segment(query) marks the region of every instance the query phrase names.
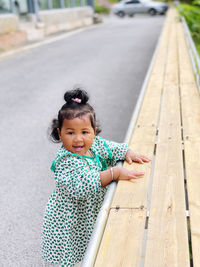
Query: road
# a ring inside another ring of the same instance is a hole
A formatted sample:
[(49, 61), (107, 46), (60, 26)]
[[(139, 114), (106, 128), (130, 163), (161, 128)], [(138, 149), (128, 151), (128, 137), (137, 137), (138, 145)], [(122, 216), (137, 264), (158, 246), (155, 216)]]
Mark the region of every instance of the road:
[(0, 175), (1, 179), (0, 194), (0, 266), (13, 267), (33, 267), (48, 266), (42, 261), (40, 253), (40, 245), (42, 218), (46, 202), (54, 187), (53, 175), (50, 170), (50, 166), (59, 145), (51, 143), (48, 138), (47, 130), (52, 119), (57, 115), (57, 111), (63, 103), (63, 95), (65, 91), (72, 88), (77, 84), (84, 86), (88, 91), (91, 97), (91, 102), (94, 106), (103, 131), (101, 135), (105, 138), (117, 141), (123, 141), (146, 73), (152, 57), (165, 17), (161, 16), (150, 17), (146, 16), (134, 16), (136, 17), (123, 19), (113, 18), (105, 19), (104, 23), (59, 40), (13, 55), (0, 61), (0, 87), (1, 91), (0, 106), (1, 125), (0, 130), (0, 145), (1, 149), (0, 156), (1, 164)]

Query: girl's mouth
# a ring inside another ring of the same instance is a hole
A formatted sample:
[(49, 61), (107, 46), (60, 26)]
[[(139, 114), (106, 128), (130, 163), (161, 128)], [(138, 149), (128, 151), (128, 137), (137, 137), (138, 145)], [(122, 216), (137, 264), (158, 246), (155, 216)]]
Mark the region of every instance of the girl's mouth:
[(77, 152), (80, 152), (83, 148), (85, 146), (73, 146), (73, 150)]

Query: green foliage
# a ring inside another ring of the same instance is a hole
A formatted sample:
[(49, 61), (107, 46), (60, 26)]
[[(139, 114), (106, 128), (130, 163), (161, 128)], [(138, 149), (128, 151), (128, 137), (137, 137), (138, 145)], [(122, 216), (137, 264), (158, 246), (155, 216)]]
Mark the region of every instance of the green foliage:
[(198, 3), (200, 3), (200, 0), (196, 0), (194, 1), (195, 7), (194, 5), (182, 4), (178, 5), (178, 10), (180, 14), (184, 17), (187, 23), (191, 33), (193, 39), (196, 45), (197, 49), (200, 55), (200, 7)]
[(106, 7), (102, 5), (95, 5), (95, 11), (96, 13), (109, 14), (110, 12), (109, 8)]
[(108, 2), (113, 3), (117, 3), (121, 0), (108, 0)]
[(200, 6), (200, 0), (194, 0), (192, 3), (193, 5)]
[(98, 13), (104, 14), (108, 14), (110, 13), (109, 2), (106, 0), (103, 1), (99, 0), (94, 0), (95, 8), (95, 12)]

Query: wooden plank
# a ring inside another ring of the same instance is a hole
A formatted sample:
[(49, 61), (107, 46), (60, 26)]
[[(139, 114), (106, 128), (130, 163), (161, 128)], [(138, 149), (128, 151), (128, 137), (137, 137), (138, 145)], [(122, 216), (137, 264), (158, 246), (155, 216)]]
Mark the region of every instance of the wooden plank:
[(190, 215), (191, 236), (192, 242), (192, 246), (193, 266), (196, 267), (200, 266), (200, 256), (199, 252), (200, 242), (200, 181), (200, 165), (198, 161), (200, 157), (200, 96), (196, 85), (191, 62), (184, 34), (183, 28), (181, 24), (178, 25), (179, 43), (179, 55), (180, 75), (180, 79), (181, 85), (180, 87), (182, 103), (182, 110), (183, 130), (185, 153), (185, 163), (187, 182), (188, 195)]
[(200, 255), (199, 251), (200, 245), (200, 166), (198, 160), (199, 162), (200, 154), (200, 142), (198, 141), (185, 141), (185, 159), (186, 167), (187, 183), (189, 203), (190, 217), (191, 236), (192, 242), (192, 244), (193, 266), (196, 267), (200, 266)]
[[(159, 117), (160, 103), (163, 84), (164, 76), (165, 64), (165, 60), (167, 52), (169, 30), (165, 23), (165, 27), (163, 31), (161, 40), (160, 41), (160, 45), (150, 79), (147, 88), (143, 102), (137, 121), (136, 126), (129, 145), (135, 152), (140, 153), (146, 155), (150, 158), (152, 158), (154, 149), (158, 118)], [(145, 177), (141, 179), (129, 181), (119, 181), (113, 200), (111, 207), (117, 207), (115, 206), (126, 208), (138, 208), (142, 206), (147, 207), (147, 195), (149, 180), (151, 169), (151, 163), (143, 165), (134, 164), (130, 166), (127, 163), (123, 166), (129, 169), (133, 169), (145, 172)]]
[[(179, 266), (189, 267), (189, 255), (186, 220), (185, 213), (184, 190), (184, 184), (181, 137), (179, 96), (178, 91), (177, 47), (173, 44), (176, 39), (175, 32), (173, 34), (174, 21), (173, 10), (168, 16), (164, 34), (165, 42), (161, 39), (162, 50), (159, 48), (158, 57), (155, 63), (135, 129), (130, 143), (133, 150), (146, 155), (152, 155), (155, 141), (160, 109), (160, 102), (164, 83), (164, 90), (160, 120), (160, 128), (154, 176), (154, 185), (152, 193), (152, 199), (147, 244), (147, 253), (145, 259), (145, 267)], [(142, 253), (142, 243), (144, 232), (144, 228), (146, 213), (147, 196), (151, 164), (140, 165), (136, 164), (130, 166), (126, 164), (125, 168), (132, 168), (146, 171), (146, 177), (133, 182), (123, 181), (119, 181), (114, 199), (95, 265), (95, 267), (105, 266), (121, 266), (128, 267), (130, 266), (139, 267), (141, 263)], [(168, 37), (169, 32), (171, 36), (170, 51), (168, 54)], [(165, 67), (166, 57), (168, 57), (168, 65)], [(164, 82), (164, 74), (166, 74), (166, 79)], [(118, 212), (113, 208), (118, 207)]]
[(101, 244), (97, 258), (94, 267), (126, 267), (139, 266), (141, 258), (140, 259), (142, 245), (144, 226), (145, 226), (146, 210), (128, 209), (121, 209), (117, 210), (113, 209), (110, 212), (109, 218), (106, 227)]
[(177, 66), (178, 60), (177, 50), (176, 41), (176, 37), (177, 39), (176, 32), (176, 23), (171, 23), (169, 27), (170, 27), (170, 36), (168, 42), (169, 42), (168, 51), (168, 59), (165, 72), (165, 80), (164, 82), (166, 86), (168, 84), (173, 85), (177, 85), (179, 81), (178, 74), (178, 64)]
[(189, 54), (189, 50), (186, 41), (185, 37), (182, 23), (178, 22), (180, 23), (177, 23), (177, 27), (178, 33), (177, 31), (179, 43), (178, 44), (179, 62), (179, 66), (180, 84), (190, 83), (195, 84), (195, 78), (192, 66), (191, 60)]
[[(146, 205), (147, 191), (151, 167), (151, 163), (143, 165), (135, 164), (132, 167), (127, 164), (123, 165), (127, 168), (132, 168), (140, 170), (145, 170), (146, 173), (145, 178), (130, 182), (123, 181), (119, 181), (110, 212), (108, 220), (95, 265), (95, 267), (103, 266), (104, 267), (113, 265), (111, 267), (120, 266), (128, 267), (131, 266), (140, 266), (142, 251), (142, 245), (146, 216)], [(165, 66), (165, 59), (167, 48), (168, 29), (165, 25), (157, 56), (159, 59), (156, 60), (154, 66), (151, 76), (137, 123), (137, 126), (134, 131), (130, 145), (133, 150), (151, 157), (154, 149), (154, 140), (156, 134), (160, 103), (163, 81), (163, 77)], [(118, 207), (118, 213), (114, 208)]]
[(158, 144), (154, 176), (149, 222), (148, 226), (147, 243), (145, 259), (145, 267), (158, 267), (171, 266), (169, 267), (180, 266), (189, 267), (189, 254), (187, 234), (187, 229), (185, 212), (184, 193), (184, 189), (183, 185), (184, 181), (182, 163), (181, 145), (173, 142), (167, 142)]
[[(169, 45), (165, 72), (164, 83), (163, 96), (161, 106), (161, 112), (159, 126), (159, 142), (164, 142), (170, 140), (176, 140), (180, 141), (181, 136), (180, 132), (181, 127), (180, 114), (180, 103), (179, 88), (178, 84), (179, 80), (178, 74), (178, 59), (177, 46), (176, 23), (172, 23), (170, 29)], [(175, 16), (175, 14), (172, 15)]]
[(181, 94), (182, 111), (183, 123), (183, 129), (184, 141), (187, 140), (196, 141), (200, 141), (200, 126), (199, 128), (200, 120), (200, 114), (199, 110), (200, 104), (200, 96), (196, 85), (194, 84), (183, 84), (180, 86)]
[[(180, 69), (181, 75), (181, 85), (180, 87), (182, 103), (183, 133), (184, 137), (185, 157), (185, 162), (187, 182), (189, 204), (190, 216), (191, 234), (192, 242), (193, 262), (193, 266), (196, 267), (200, 266), (200, 256), (199, 252), (200, 242), (200, 224), (199, 220), (200, 216), (200, 179), (199, 181), (200, 173), (200, 165), (197, 160), (200, 156), (200, 98), (199, 93), (196, 86), (192, 68), (186, 43), (183, 31), (183, 29), (179, 24), (179, 34), (180, 38), (179, 47)], [(182, 59), (183, 55), (185, 55), (185, 60)]]
[(177, 42), (176, 35), (176, 23), (172, 21), (171, 34), (169, 42), (169, 50), (166, 69), (161, 113), (156, 158), (153, 181), (153, 187), (152, 191), (150, 212), (145, 261), (145, 267), (166, 266), (180, 266), (189, 267), (189, 253), (187, 231), (187, 225), (185, 211), (184, 177), (183, 170), (182, 148), (181, 135), (180, 107), (179, 103), (178, 72)]
[(174, 141), (180, 142), (182, 137), (181, 136), (181, 129), (180, 110), (180, 106), (179, 89), (178, 85), (173, 85), (167, 84), (169, 85), (165, 86), (165, 90), (163, 99), (162, 104), (162, 110), (160, 120), (158, 136), (159, 136), (159, 141), (157, 142), (176, 142)]
[[(132, 169), (145, 172), (145, 177), (141, 179), (129, 181), (119, 181), (117, 187), (113, 200), (111, 207), (119, 206), (125, 208), (131, 207), (132, 208), (136, 208), (142, 206), (146, 206), (146, 202), (148, 186), (151, 169), (151, 162), (143, 165), (139, 164), (134, 164), (130, 165), (126, 164), (123, 166), (129, 169)], [(149, 110), (148, 113), (146, 107), (139, 113), (143, 116), (143, 121), (139, 119), (135, 130), (131, 139), (129, 147), (134, 151), (138, 153), (146, 155), (150, 158), (152, 158), (154, 149), (154, 145), (156, 133), (156, 124), (155, 117), (158, 121), (160, 97), (156, 97), (157, 102), (155, 102), (155, 98), (146, 98), (149, 102), (145, 100), (144, 102), (149, 108), (151, 105), (150, 103), (151, 99), (154, 103), (155, 110), (155, 116), (152, 108), (152, 119), (148, 121), (149, 114)], [(161, 95), (161, 88), (160, 93)]]
[[(145, 176), (142, 178), (136, 180), (126, 181), (119, 181), (116, 190), (111, 206), (113, 208), (119, 207), (122, 208), (135, 208), (146, 207), (147, 197), (147, 193), (149, 181), (149, 178), (151, 170), (151, 163), (140, 165), (142, 164), (137, 164), (135, 163), (131, 165), (126, 164), (125, 162), (124, 167), (128, 169), (132, 169), (145, 172)], [(150, 155), (153, 153), (152, 150), (152, 145), (150, 144), (142, 144), (145, 146), (141, 146), (137, 143), (134, 147), (135, 151), (140, 152), (146, 155)]]

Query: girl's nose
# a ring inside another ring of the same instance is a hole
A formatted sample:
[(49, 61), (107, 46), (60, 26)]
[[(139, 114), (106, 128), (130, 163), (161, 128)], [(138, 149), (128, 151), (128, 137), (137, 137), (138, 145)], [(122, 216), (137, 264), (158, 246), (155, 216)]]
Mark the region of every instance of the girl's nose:
[(75, 135), (74, 140), (74, 141), (78, 142), (76, 141), (82, 141), (82, 136), (80, 134), (76, 134), (78, 135)]

